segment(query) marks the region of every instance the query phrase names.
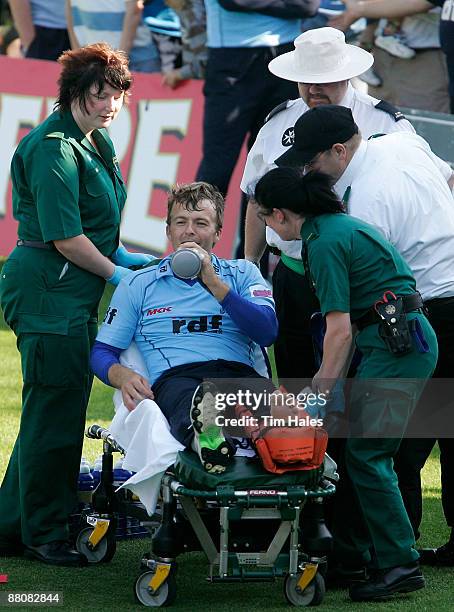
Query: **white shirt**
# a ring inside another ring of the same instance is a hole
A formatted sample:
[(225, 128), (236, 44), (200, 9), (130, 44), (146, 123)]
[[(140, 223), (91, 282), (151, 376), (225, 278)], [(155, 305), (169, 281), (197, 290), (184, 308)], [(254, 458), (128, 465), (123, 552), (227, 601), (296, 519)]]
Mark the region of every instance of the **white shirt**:
[[(266, 123), (259, 132), (256, 140), (248, 155), (240, 187), (244, 193), (252, 197), (254, 193), (255, 186), (259, 179), (270, 170), (275, 167), (274, 160), (284, 153), (293, 143), (293, 128), (298, 118), (309, 109), (303, 98), (288, 101), (286, 110), (279, 112)], [(346, 93), (339, 105), (351, 108), (353, 117), (365, 139), (375, 134), (397, 132), (414, 132), (414, 128), (408, 120), (402, 119), (396, 121), (393, 116), (375, 107), (379, 100), (355, 89), (349, 83)], [(284, 253), (294, 258), (301, 259), (301, 241), (282, 241), (274, 231), (267, 227), (266, 232), (267, 243), (278, 248)]]
[[(347, 188), (351, 187), (348, 203), (348, 212), (378, 228), (402, 255), (412, 270), (419, 290), (424, 300), (433, 298), (454, 296), (454, 202), (445, 177), (439, 167), (439, 159), (434, 154), (425, 140), (415, 134), (405, 133), (395, 133), (367, 141), (362, 141), (346, 169), (333, 188), (341, 198)], [(452, 169), (446, 164), (449, 174)]]

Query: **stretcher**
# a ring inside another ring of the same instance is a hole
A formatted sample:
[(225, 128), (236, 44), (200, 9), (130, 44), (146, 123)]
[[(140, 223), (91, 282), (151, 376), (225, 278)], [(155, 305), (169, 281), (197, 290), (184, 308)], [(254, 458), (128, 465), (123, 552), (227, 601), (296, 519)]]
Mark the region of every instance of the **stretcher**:
[(114, 492), (112, 471), (114, 451), (124, 452), (112, 437), (109, 431), (98, 426), (91, 426), (87, 431), (88, 437), (104, 439), (101, 481), (93, 496), (92, 505), (82, 516), (80, 529), (76, 541), (76, 548), (87, 556), (89, 563), (108, 562), (115, 553), (115, 513), (122, 512), (138, 518), (151, 531), (151, 546), (141, 559), (141, 569), (134, 586), (136, 600), (147, 607), (169, 606), (175, 601), (177, 590), (176, 559), (187, 551), (204, 551), (208, 561), (208, 581), (213, 582), (248, 582), (271, 581), (282, 578), (285, 598), (293, 606), (319, 605), (323, 600), (325, 589), (326, 556), (331, 549), (332, 539), (323, 519), (323, 501), (335, 492), (336, 466), (327, 455), (321, 468), (275, 475), (265, 471), (257, 458), (235, 457), (222, 476), (206, 473), (194, 451), (186, 450), (179, 453), (174, 464), (162, 479), (161, 504), (152, 518), (135, 502), (128, 500), (125, 491)]

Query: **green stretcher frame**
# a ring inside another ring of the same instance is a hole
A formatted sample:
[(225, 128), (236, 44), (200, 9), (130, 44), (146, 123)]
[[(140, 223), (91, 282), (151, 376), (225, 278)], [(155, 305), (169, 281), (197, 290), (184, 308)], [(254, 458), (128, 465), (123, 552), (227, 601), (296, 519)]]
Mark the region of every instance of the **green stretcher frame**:
[[(205, 472), (197, 455), (189, 450), (179, 453), (172, 472), (163, 477), (163, 501), (169, 505), (178, 500), (190, 523), (209, 562), (209, 580), (213, 582), (221, 581), (225, 582), (271, 580), (278, 576), (293, 575), (304, 570), (304, 561), (315, 562), (301, 552), (299, 542), (301, 510), (310, 498), (316, 503), (323, 503), (323, 499), (334, 494), (336, 485), (322, 479), (323, 467), (277, 475), (266, 472), (258, 460), (243, 457), (235, 458), (223, 475), (212, 475)], [(232, 521), (278, 519), (280, 524), (266, 551), (260, 552), (236, 552), (231, 549), (229, 543), (230, 525)], [(219, 511), (220, 536), (218, 548), (202, 519), (194, 499), (203, 499), (212, 503), (214, 511)], [(287, 540), (289, 544), (288, 552), (283, 552)]]

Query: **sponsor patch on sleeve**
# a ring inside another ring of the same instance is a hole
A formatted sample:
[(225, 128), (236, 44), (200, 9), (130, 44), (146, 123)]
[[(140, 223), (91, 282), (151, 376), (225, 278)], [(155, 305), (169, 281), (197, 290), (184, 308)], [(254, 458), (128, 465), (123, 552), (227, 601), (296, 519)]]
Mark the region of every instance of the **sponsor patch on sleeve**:
[(109, 325), (111, 325), (119, 310), (110, 306), (109, 306), (104, 317), (103, 322)]
[(252, 285), (249, 289), (251, 297), (256, 297), (254, 298), (263, 297), (272, 297), (272, 293), (271, 289), (263, 285)]

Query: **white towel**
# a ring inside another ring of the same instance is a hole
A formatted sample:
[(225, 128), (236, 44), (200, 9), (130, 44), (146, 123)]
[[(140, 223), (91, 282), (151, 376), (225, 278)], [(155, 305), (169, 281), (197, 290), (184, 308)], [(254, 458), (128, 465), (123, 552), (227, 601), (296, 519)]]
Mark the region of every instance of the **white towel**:
[[(171, 435), (168, 421), (154, 401), (146, 399), (140, 402), (133, 411), (128, 411), (123, 402), (121, 392), (116, 390), (113, 397), (116, 412), (109, 429), (115, 439), (126, 451), (123, 468), (136, 473), (118, 488), (128, 488), (139, 497), (150, 516), (154, 513), (159, 493), (161, 480), (167, 468), (174, 464), (178, 452), (186, 448)], [(127, 349), (121, 352), (120, 363), (147, 378), (148, 374), (144, 360), (134, 341)], [(235, 454), (239, 456), (254, 456), (255, 452), (251, 447), (244, 449), (239, 447)], [(259, 357), (265, 362), (261, 351)]]
[(168, 422), (155, 402), (147, 399), (140, 402), (134, 410), (129, 412), (122, 402), (118, 408), (109, 429), (115, 439), (126, 451), (123, 468), (136, 473), (119, 488), (126, 488), (137, 494), (150, 516), (155, 510), (162, 477), (166, 469), (174, 463), (178, 452), (184, 450), (184, 446), (172, 436)]
[[(168, 422), (156, 403), (151, 400), (144, 400), (138, 404), (134, 410), (130, 412), (124, 405), (120, 391), (116, 390), (113, 399), (116, 413), (109, 429), (115, 439), (126, 451), (123, 467), (136, 473), (118, 488), (127, 488), (137, 495), (145, 507), (150, 516), (154, 513), (159, 493), (161, 480), (165, 470), (173, 464), (179, 451), (184, 450), (184, 446), (172, 436)], [(148, 374), (144, 361), (134, 341), (120, 356), (120, 364), (130, 368), (148, 379)]]

